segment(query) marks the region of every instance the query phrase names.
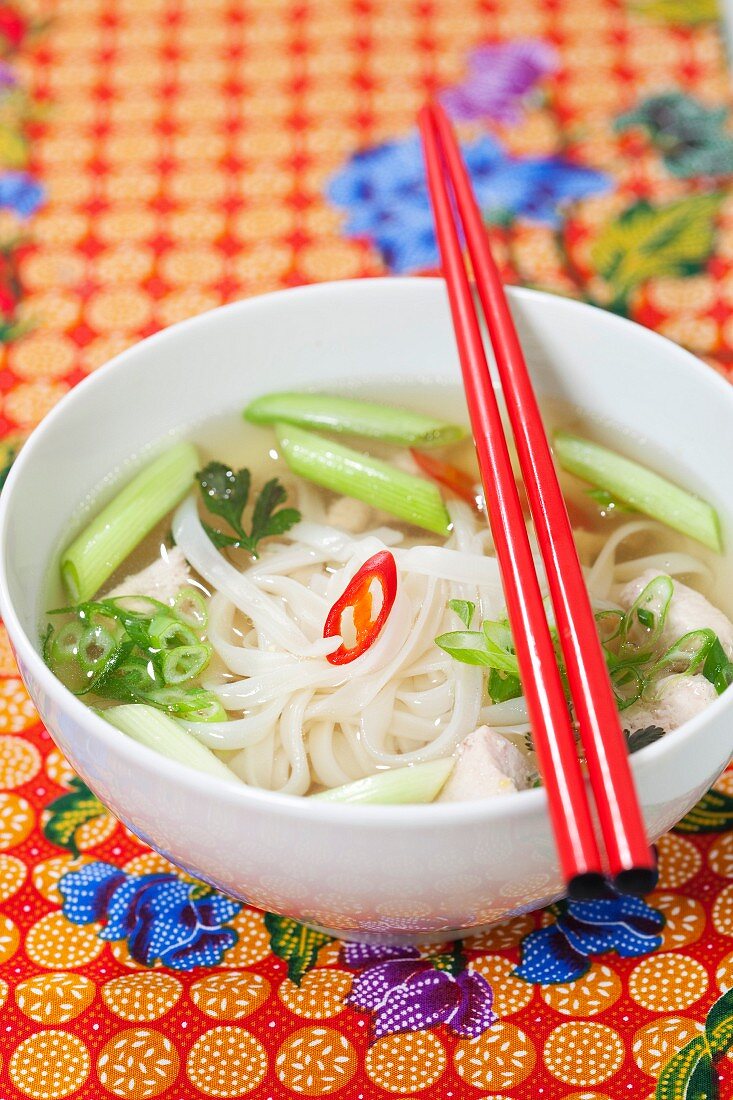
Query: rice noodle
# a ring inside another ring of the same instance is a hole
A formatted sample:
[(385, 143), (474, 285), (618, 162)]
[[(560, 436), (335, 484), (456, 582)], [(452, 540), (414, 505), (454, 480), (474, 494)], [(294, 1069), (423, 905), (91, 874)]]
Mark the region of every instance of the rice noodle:
[[(306, 518), (279, 539), (266, 542), (261, 558), (242, 569), (217, 550), (203, 530), (193, 497), (183, 502), (173, 520), (175, 542), (212, 592), (207, 635), (216, 655), (202, 682), (216, 693), (231, 717), (225, 722), (187, 724), (200, 742), (225, 755), (228, 765), (248, 784), (305, 795), (314, 786), (335, 787), (383, 769), (447, 756), (480, 723), (495, 727), (531, 756), (526, 700), (522, 697), (496, 704), (487, 703), (484, 670), (454, 660), (434, 644), (438, 633), (459, 628), (459, 620), (446, 604), (455, 597), (477, 604), (476, 620), (503, 618), (505, 605), (498, 566), (485, 519), (460, 500), (448, 504), (453, 530), (443, 546), (411, 544), (399, 530), (382, 525), (354, 534), (329, 524), (321, 492), (299, 482), (298, 502)], [(398, 592), (386, 624), (370, 648), (346, 666), (332, 665), (325, 658), (341, 644), (341, 638), (323, 638), (323, 627), (329, 609), (367, 558), (388, 547), (392, 550), (398, 569)], [(658, 524), (641, 518), (624, 524), (612, 532), (585, 573), (594, 609), (612, 609), (614, 587), (653, 567), (674, 575), (710, 573), (706, 563), (681, 551), (652, 554), (618, 563), (619, 550), (631, 536), (662, 530)], [(537, 562), (542, 592), (546, 596), (545, 574)]]

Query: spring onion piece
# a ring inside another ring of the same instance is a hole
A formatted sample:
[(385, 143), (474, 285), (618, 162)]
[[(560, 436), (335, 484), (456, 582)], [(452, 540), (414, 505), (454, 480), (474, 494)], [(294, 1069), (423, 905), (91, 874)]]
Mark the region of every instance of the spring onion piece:
[(237, 776), (212, 753), (174, 719), (154, 708), (143, 704), (125, 704), (99, 712), (108, 722), (136, 741), (168, 758), (207, 774), (240, 782)]
[(554, 450), (561, 468), (604, 490), (633, 508), (700, 542), (716, 552), (722, 552), (722, 541), (718, 514), (711, 505), (641, 465), (591, 441), (563, 432), (556, 432), (554, 439)]
[(90, 599), (132, 551), (163, 517), (179, 503), (191, 487), (199, 463), (195, 448), (190, 443), (179, 443), (170, 448), (142, 469), (114, 498), (64, 552), (61, 561), (61, 576), (69, 597), (77, 603)]
[(282, 454), (291, 470), (303, 477), (337, 493), (355, 498), (408, 522), (438, 534), (447, 535), (450, 525), (450, 519), (437, 487), (431, 482), (398, 469), (387, 463), (325, 439), (314, 433), (284, 424), (277, 424), (275, 430)]
[(652, 670), (651, 676), (662, 674), (694, 674), (704, 664), (717, 638), (714, 632), (708, 628), (701, 628), (687, 633), (678, 639), (659, 659)]
[(733, 682), (733, 664), (728, 657), (717, 635), (708, 652), (703, 669), (703, 674), (714, 686), (718, 694), (722, 694)]
[(648, 649), (654, 647), (661, 636), (674, 590), (673, 582), (669, 576), (659, 575), (651, 580), (642, 591), (624, 618), (620, 628), (621, 650)]
[(250, 403), (244, 411), (245, 420), (258, 424), (286, 423), (298, 427), (321, 429), (326, 431), (367, 437), (398, 445), (428, 447), (445, 445), (465, 438), (465, 428), (411, 411), (351, 398), (312, 393), (282, 392), (261, 397)]
[(384, 771), (346, 785), (321, 792), (311, 797), (317, 800), (347, 804), (382, 804), (429, 803), (435, 799), (446, 781), (455, 763), (452, 757)]

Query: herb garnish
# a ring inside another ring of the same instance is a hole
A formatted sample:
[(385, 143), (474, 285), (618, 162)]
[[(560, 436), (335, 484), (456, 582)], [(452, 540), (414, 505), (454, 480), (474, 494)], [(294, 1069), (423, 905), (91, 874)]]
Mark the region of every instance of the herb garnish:
[(214, 694), (196, 683), (196, 679), (209, 663), (212, 648), (204, 639), (206, 624), (206, 605), (195, 589), (183, 588), (172, 607), (147, 596), (131, 596), (90, 601), (49, 612), (52, 616), (64, 616), (59, 625), (50, 623), (42, 640), (44, 659), (65, 686), (79, 696), (91, 694), (103, 699), (127, 703), (144, 702), (175, 716), (193, 721), (225, 720), (226, 715), (220, 702)]
[(243, 468), (235, 472), (226, 464), (214, 461), (210, 463), (196, 475), (203, 501), (209, 513), (223, 518), (236, 534), (232, 535), (203, 523), (209, 539), (218, 547), (242, 548), (250, 552), (254, 557), (258, 557), (258, 544), (263, 538), (283, 534), (301, 520), (301, 513), (293, 508), (278, 508), (286, 499), (286, 490), (277, 478), (268, 481), (257, 496), (252, 513), (250, 534), (246, 533), (242, 525), (242, 516), (249, 499), (251, 484), (251, 476), (248, 469)]
[(627, 743), (629, 753), (633, 753), (654, 743), (666, 735), (666, 731), (661, 727), (655, 725), (652, 725), (631, 731), (625, 728), (624, 733)]

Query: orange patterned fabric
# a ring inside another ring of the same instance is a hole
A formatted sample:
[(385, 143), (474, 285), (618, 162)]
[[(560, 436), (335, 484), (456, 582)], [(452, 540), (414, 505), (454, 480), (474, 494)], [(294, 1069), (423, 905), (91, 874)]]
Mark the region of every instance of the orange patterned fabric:
[[(191, 314), (237, 298), (303, 282), (435, 268), (412, 139), (415, 113), (427, 91), (442, 93), (459, 124), (507, 278), (596, 302), (627, 314), (689, 346), (725, 374), (733, 361), (733, 144), (723, 46), (712, 0), (39, 0), (0, 6), (0, 426), (5, 466), (29, 432), (69, 388), (135, 340)], [(556, 908), (519, 917), (463, 945), (380, 959), (211, 893), (129, 835), (76, 778), (37, 721), (2, 631), (0, 648), (0, 1100), (239, 1097), (264, 1100), (333, 1095), (344, 1099), (505, 1100), (732, 1100), (733, 1088), (733, 773), (727, 773), (693, 813), (659, 844), (661, 880), (647, 907), (621, 917)], [(387, 965), (385, 1002), (437, 971), (444, 1001), (435, 1024), (377, 1034), (383, 1009), (363, 1007), (368, 975)], [(154, 949), (93, 900), (98, 882), (145, 898), (159, 937)], [(451, 1004), (468, 985), (486, 1010), (480, 1034), (461, 1034)], [(185, 920), (198, 922), (192, 957), (181, 935)]]

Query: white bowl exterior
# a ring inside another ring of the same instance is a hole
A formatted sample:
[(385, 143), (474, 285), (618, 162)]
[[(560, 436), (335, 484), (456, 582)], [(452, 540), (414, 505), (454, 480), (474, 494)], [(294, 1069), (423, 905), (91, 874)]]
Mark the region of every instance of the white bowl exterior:
[[(364, 808), (325, 806), (216, 781), (167, 761), (134, 743), (87, 710), (54, 679), (38, 654), (37, 628), (44, 612), (42, 578), (80, 500), (115, 480), (131, 455), (162, 446), (196, 421), (241, 407), (255, 395), (275, 388), (316, 387), (347, 381), (456, 381), (458, 370), (444, 287), (440, 280), (414, 279), (325, 284), (236, 303), (173, 327), (125, 352), (65, 398), (26, 444), (8, 480), (0, 504), (0, 601), (24, 680), (51, 734), (84, 780), (126, 825), (174, 862), (212, 884), (259, 906), (360, 937), (430, 937), (482, 926), (548, 902), (560, 893), (561, 883), (542, 790), (485, 802), (420, 807)], [(721, 379), (673, 344), (635, 325), (576, 303), (532, 292), (514, 290), (511, 302), (538, 390), (569, 398), (597, 418), (626, 424), (630, 435), (679, 454), (691, 478), (730, 516), (733, 512), (731, 488), (733, 393)], [(733, 692), (728, 692), (700, 717), (633, 759), (650, 837), (656, 838), (682, 817), (723, 769), (733, 750)]]

